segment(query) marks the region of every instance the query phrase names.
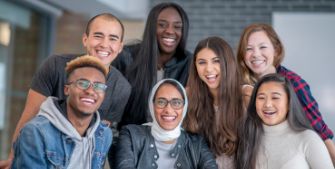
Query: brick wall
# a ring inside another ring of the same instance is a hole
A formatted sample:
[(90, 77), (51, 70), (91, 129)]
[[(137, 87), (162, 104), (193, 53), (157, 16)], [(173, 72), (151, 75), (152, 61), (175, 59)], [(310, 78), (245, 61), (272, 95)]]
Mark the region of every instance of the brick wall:
[(272, 22), (272, 12), (335, 12), (335, 0), (205, 0), (207, 1), (201, 0), (151, 0), (151, 5), (153, 6), (162, 2), (175, 2), (181, 5), (188, 14), (190, 21), (190, 26), (188, 42), (188, 49), (192, 52), (199, 40), (203, 39), (209, 36), (222, 36), (232, 47), (236, 49), (239, 39), (239, 37), (243, 29), (248, 25), (252, 23), (259, 22), (271, 24)]

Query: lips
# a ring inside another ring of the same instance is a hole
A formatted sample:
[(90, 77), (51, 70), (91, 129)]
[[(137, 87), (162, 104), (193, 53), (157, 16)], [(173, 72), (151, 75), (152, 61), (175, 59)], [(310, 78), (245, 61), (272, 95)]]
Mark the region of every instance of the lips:
[(270, 117), (274, 115), (275, 113), (276, 115), (276, 111), (272, 111), (268, 110), (267, 111), (263, 111), (263, 113), (266, 117)]
[(172, 122), (176, 120), (177, 116), (173, 115), (161, 115), (161, 119), (165, 122)]
[(209, 83), (215, 83), (217, 79), (218, 75), (206, 75), (205, 77)]
[(165, 46), (169, 46), (170, 47), (175, 45), (176, 43), (176, 38), (172, 37), (164, 37), (162, 38), (162, 42)]
[(97, 55), (102, 58), (107, 57), (110, 55), (110, 52), (104, 51), (97, 51)]
[(80, 101), (87, 105), (92, 105), (96, 103), (96, 100), (95, 100), (91, 98), (80, 98)]
[(250, 62), (255, 66), (259, 66), (264, 63), (266, 62), (263, 60), (255, 60)]

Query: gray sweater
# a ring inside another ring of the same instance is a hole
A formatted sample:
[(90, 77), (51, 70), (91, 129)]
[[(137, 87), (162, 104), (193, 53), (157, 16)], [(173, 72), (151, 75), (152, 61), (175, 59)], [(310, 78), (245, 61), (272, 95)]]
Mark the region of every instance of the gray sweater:
[(264, 137), (263, 135), (261, 146), (258, 154), (256, 168), (259, 169), (334, 169), (332, 162), (326, 147), (324, 143), (321, 139), (315, 132), (311, 130), (307, 130), (300, 132), (296, 132), (291, 129), (287, 121), (284, 121), (283, 123), (273, 126), (263, 125), (264, 131)]

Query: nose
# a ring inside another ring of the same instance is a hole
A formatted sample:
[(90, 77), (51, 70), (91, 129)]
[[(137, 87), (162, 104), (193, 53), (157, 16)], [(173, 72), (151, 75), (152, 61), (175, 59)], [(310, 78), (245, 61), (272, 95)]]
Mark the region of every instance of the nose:
[(260, 54), (260, 50), (256, 48), (255, 47), (252, 51), (252, 57), (258, 57)]
[(208, 65), (207, 63), (205, 68), (207, 72), (211, 72), (213, 70), (213, 66), (212, 63), (208, 63)]
[(164, 109), (166, 112), (170, 112), (174, 111), (174, 110), (171, 105), (171, 103), (168, 103)]
[(173, 34), (174, 32), (174, 28), (172, 24), (169, 24), (165, 30), (166, 33)]
[(264, 108), (265, 106), (267, 108), (272, 106), (272, 102), (271, 99), (266, 99), (264, 104)]
[(94, 95), (96, 93), (94, 89), (92, 84), (90, 84), (90, 86), (84, 91), (87, 93), (91, 95)]
[(108, 37), (106, 37), (102, 39), (100, 45), (105, 48), (107, 48), (109, 45), (109, 41)]

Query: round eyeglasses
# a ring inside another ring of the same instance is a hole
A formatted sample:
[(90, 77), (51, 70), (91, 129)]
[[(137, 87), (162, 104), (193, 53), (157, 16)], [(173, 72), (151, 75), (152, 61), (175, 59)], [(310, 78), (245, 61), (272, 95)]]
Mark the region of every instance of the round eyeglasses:
[(73, 82), (69, 82), (68, 85), (73, 84), (75, 84), (76, 87), (83, 90), (87, 90), (90, 86), (92, 86), (94, 91), (100, 93), (104, 93), (106, 91), (107, 87), (107, 85), (103, 83), (99, 82), (90, 82), (89, 80), (83, 79), (79, 79)]
[(158, 98), (153, 101), (155, 106), (162, 109), (166, 107), (167, 107), (168, 104), (170, 104), (172, 108), (177, 110), (183, 108), (184, 104), (184, 100), (178, 98), (174, 98), (170, 100), (168, 100), (165, 98)]

